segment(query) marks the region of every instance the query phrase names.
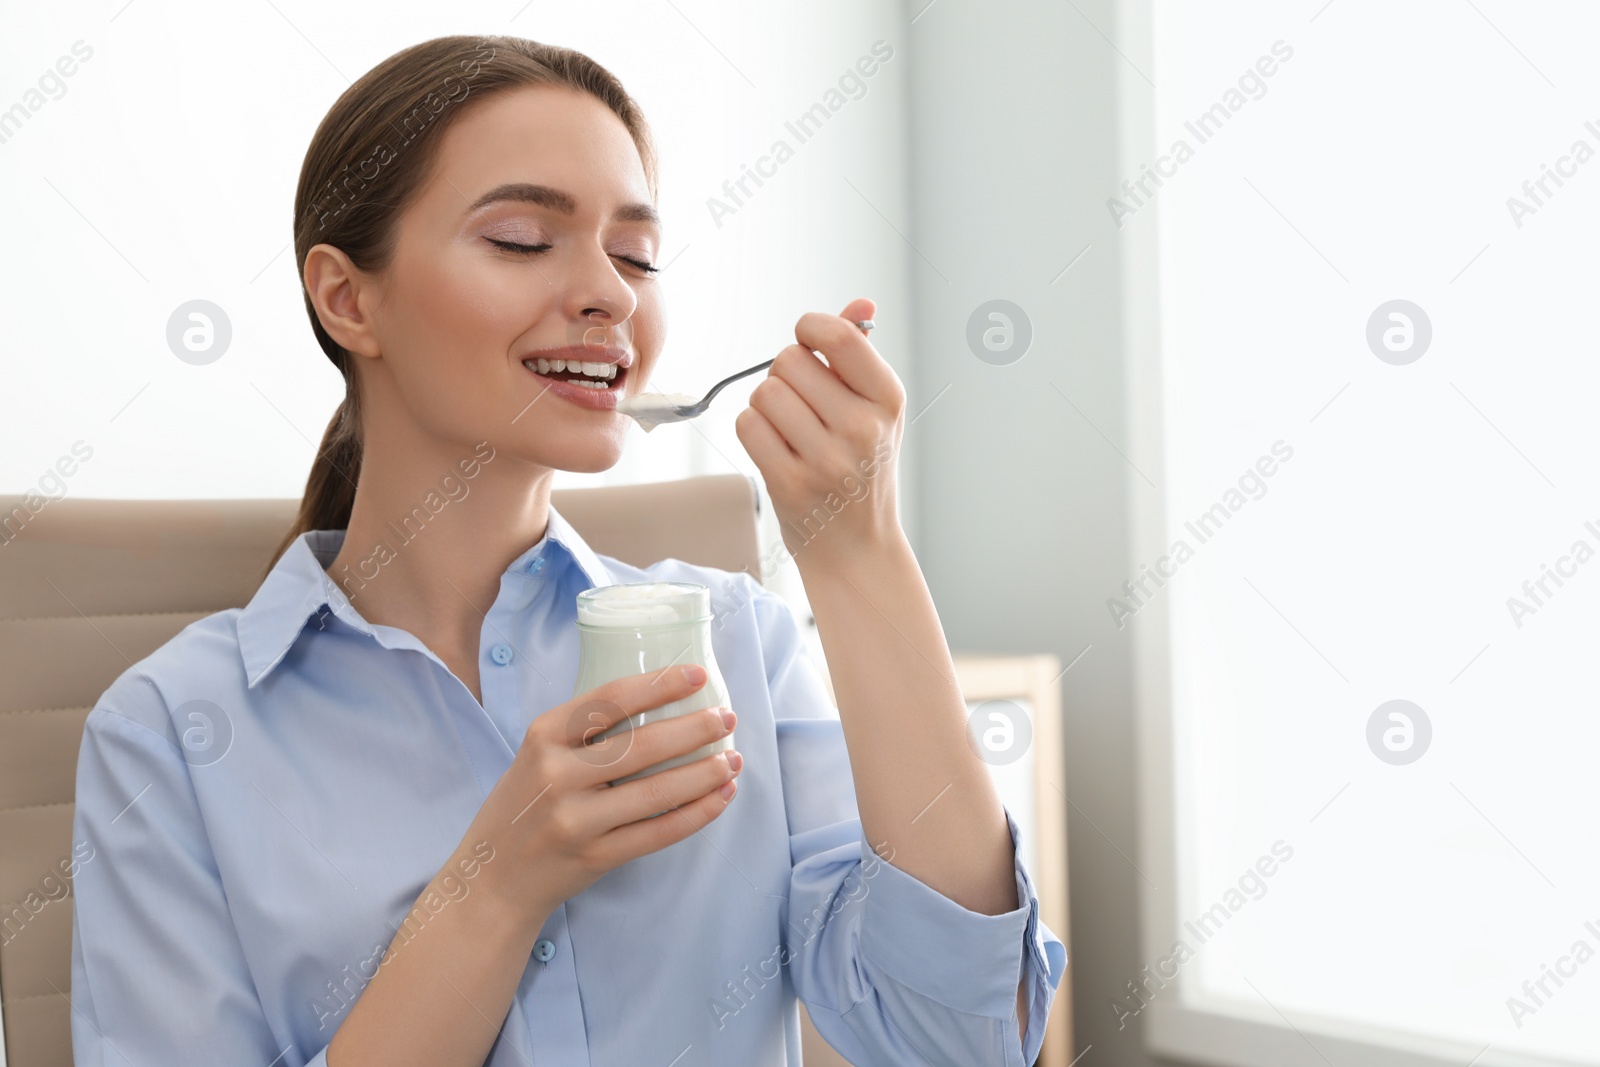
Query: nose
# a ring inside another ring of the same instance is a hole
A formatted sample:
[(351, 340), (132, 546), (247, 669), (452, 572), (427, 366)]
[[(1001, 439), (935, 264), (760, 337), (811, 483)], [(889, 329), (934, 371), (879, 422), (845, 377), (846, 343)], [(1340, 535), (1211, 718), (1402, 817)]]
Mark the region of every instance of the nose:
[(631, 348), (631, 326), (628, 315), (620, 315), (606, 308), (592, 307), (585, 309), (580, 318), (574, 321), (569, 344), (599, 347), (610, 345), (623, 348)]
[(637, 307), (637, 295), (602, 250), (596, 248), (573, 273), (568, 286), (568, 318), (574, 335), (567, 343), (594, 346), (614, 345), (627, 348), (631, 345), (631, 317)]

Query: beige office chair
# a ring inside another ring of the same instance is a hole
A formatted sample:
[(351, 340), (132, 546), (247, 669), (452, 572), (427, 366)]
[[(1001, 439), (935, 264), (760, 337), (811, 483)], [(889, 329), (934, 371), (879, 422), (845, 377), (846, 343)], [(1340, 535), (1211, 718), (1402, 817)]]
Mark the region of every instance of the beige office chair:
[[(69, 879), (77, 757), (85, 717), (121, 671), (158, 648), (188, 624), (217, 611), (246, 604), (256, 590), (271, 552), (294, 521), (298, 500), (140, 501), (29, 498), (0, 496), (0, 1021), (0, 1067), (71, 1067), (70, 1020), (71, 897)], [(760, 576), (755, 483), (741, 474), (630, 486), (556, 490), (551, 501), (597, 552), (640, 566), (668, 557)], [(807, 1065), (846, 1064), (817, 1034), (801, 1007)]]

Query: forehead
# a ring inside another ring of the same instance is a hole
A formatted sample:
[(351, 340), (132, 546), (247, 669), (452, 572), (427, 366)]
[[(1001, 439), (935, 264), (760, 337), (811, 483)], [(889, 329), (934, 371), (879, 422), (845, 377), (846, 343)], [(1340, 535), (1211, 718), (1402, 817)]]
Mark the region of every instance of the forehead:
[(448, 193), (464, 211), (467, 205), (454, 195), (456, 189), (470, 201), (483, 191), (506, 182), (530, 182), (558, 187), (574, 195), (580, 213), (592, 213), (616, 202), (652, 200), (637, 146), (619, 116), (591, 94), (561, 86), (530, 86), (497, 92), (472, 104), (442, 136), (435, 166), (432, 194)]

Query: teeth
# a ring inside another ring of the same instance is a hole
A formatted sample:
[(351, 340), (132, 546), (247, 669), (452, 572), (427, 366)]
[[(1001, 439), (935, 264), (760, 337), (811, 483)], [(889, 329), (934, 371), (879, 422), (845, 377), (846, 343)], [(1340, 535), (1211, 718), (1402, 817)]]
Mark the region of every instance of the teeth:
[(615, 379), (617, 368), (615, 364), (569, 360), (549, 360), (538, 358), (524, 362), (541, 374), (564, 371), (583, 374), (591, 378), (607, 381)]

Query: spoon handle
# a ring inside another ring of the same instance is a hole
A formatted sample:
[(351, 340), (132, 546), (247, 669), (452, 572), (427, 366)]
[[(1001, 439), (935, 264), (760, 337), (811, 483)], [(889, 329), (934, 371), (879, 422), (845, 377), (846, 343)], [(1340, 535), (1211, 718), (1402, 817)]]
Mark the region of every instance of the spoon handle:
[[(770, 367), (775, 362), (774, 358), (736, 373), (713, 386), (705, 396), (696, 404), (689, 408), (680, 408), (680, 412), (688, 416), (704, 412), (718, 392), (730, 383)], [(866, 335), (876, 325), (871, 319), (858, 321), (854, 324)]]
[(697, 406), (704, 408), (724, 387), (737, 380), (770, 367), (776, 360), (772, 359), (736, 373), (713, 386)]

